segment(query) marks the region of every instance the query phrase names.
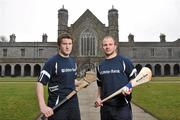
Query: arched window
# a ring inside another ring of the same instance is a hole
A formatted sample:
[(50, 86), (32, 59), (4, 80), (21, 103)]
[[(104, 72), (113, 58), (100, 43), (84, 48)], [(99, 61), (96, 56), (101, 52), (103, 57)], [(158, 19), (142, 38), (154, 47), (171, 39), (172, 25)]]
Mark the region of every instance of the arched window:
[(97, 41), (96, 38), (95, 32), (92, 31), (94, 30), (87, 29), (81, 33), (80, 40), (80, 55), (83, 56), (95, 56), (96, 54), (96, 50), (97, 52), (96, 47), (97, 49), (96, 44), (97, 46), (96, 41)]

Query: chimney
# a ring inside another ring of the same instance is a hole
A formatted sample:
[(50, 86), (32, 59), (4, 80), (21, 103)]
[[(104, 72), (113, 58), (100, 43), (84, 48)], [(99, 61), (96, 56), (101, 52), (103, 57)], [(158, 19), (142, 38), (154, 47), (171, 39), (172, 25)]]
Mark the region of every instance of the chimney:
[(16, 37), (15, 34), (11, 34), (13, 35), (10, 35), (10, 42), (15, 42)]
[(43, 34), (42, 37), (42, 42), (47, 42), (47, 36), (48, 38), (47, 34)]
[(166, 35), (161, 33), (160, 36), (160, 42), (166, 42)]
[(128, 37), (128, 41), (130, 42), (134, 42), (134, 35), (133, 35), (130, 33)]

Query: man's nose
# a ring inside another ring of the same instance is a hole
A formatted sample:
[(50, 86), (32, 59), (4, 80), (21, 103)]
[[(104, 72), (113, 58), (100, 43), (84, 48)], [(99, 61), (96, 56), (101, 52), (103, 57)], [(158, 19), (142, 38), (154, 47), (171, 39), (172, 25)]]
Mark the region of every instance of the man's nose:
[(66, 45), (66, 48), (69, 48), (70, 46), (71, 45)]

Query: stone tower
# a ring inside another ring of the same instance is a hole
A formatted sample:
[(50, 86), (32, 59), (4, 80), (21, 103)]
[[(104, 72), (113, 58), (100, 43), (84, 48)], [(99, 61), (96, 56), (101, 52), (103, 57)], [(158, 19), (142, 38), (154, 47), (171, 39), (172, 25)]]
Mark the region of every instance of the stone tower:
[(111, 8), (108, 12), (108, 21), (109, 25), (108, 23), (109, 29), (109, 35), (112, 35), (117, 41), (118, 42), (119, 41), (118, 28), (118, 10), (113, 7), (115, 6), (112, 6), (112, 10)]
[(64, 4), (62, 8), (58, 10), (58, 35), (64, 32), (68, 32), (68, 10), (64, 9)]

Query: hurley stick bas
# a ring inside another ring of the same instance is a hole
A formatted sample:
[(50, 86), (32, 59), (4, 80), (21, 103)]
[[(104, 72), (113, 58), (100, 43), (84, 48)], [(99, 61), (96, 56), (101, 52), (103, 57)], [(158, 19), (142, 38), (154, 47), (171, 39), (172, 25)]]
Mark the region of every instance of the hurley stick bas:
[[(142, 84), (147, 82), (151, 80), (152, 76), (152, 74), (151, 70), (147, 67), (143, 67), (139, 73), (134, 79), (130, 81), (132, 85), (132, 87), (135, 87)], [(119, 94), (123, 91), (123, 88), (122, 88), (118, 90), (114, 93), (107, 97), (102, 100), (102, 103), (110, 99)]]
[[(87, 71), (85, 77), (84, 77), (79, 80), (80, 82), (80, 83), (76, 88), (75, 90), (74, 90), (67, 96), (59, 103), (53, 107), (53, 111), (54, 111), (58, 108), (64, 103), (77, 93), (79, 91), (84, 88), (88, 86), (93, 82), (96, 81), (96, 76), (95, 72), (89, 71)], [(41, 113), (34, 119), (37, 120), (46, 120), (48, 119), (44, 116), (45, 115)]]

